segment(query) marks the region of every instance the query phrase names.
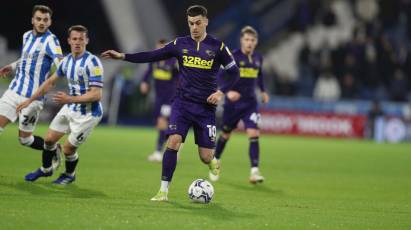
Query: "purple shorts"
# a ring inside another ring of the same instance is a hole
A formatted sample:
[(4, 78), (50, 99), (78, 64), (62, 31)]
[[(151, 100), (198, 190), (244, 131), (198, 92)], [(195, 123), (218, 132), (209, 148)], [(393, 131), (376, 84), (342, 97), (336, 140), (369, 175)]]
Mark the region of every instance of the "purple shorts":
[(254, 100), (243, 101), (233, 102), (226, 100), (224, 105), (223, 118), (223, 126), (222, 130), (225, 132), (230, 132), (236, 128), (240, 120), (242, 120), (244, 124), (245, 129), (251, 128), (252, 129), (259, 129), (260, 117), (261, 116), (258, 112), (258, 103)]
[(187, 101), (180, 99), (176, 99), (172, 104), (171, 114), (169, 118), (169, 127), (167, 131), (167, 135), (177, 134), (181, 135), (184, 143), (190, 127), (193, 127), (195, 142), (199, 147), (208, 148), (210, 149), (215, 147), (216, 135), (216, 130), (215, 107), (210, 105), (196, 103)]

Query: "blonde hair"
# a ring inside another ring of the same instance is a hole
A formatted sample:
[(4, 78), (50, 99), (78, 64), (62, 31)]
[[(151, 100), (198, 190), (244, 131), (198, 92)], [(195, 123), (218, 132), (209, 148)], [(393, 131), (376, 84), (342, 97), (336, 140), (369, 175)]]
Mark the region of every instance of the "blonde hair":
[(241, 37), (242, 37), (246, 34), (250, 34), (256, 37), (257, 39), (258, 37), (258, 33), (253, 27), (249, 26), (246, 26), (242, 28), (241, 31)]

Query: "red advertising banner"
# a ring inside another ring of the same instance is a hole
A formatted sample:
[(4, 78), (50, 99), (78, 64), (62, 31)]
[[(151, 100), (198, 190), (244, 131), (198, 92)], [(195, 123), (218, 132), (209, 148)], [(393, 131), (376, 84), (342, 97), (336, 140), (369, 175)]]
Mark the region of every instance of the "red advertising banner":
[(262, 110), (261, 113), (261, 119), (260, 128), (262, 132), (270, 133), (303, 135), (316, 136), (342, 137), (355, 138), (364, 138), (364, 131), (366, 123), (366, 117), (361, 115), (342, 115), (318, 113), (287, 112), (282, 112), (266, 110)]

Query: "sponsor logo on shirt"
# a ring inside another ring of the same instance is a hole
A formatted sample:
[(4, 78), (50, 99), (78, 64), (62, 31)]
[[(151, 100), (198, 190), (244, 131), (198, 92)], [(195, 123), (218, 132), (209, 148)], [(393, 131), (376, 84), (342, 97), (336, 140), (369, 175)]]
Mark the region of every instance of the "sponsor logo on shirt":
[(183, 65), (189, 67), (204, 69), (211, 69), (214, 61), (214, 59), (209, 60), (205, 60), (199, 57), (183, 55)]
[(239, 70), (240, 68), (240, 77), (245, 78), (257, 78), (259, 71), (259, 69), (255, 68), (240, 67)]

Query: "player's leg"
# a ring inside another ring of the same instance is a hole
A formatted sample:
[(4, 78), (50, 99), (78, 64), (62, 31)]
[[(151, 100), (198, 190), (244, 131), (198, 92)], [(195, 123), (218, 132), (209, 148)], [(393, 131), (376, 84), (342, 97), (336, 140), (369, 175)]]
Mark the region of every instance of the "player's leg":
[(264, 177), (261, 174), (259, 168), (259, 157), (260, 153), (259, 142), (260, 131), (259, 133), (258, 125), (260, 121), (260, 115), (257, 111), (256, 109), (254, 110), (249, 112), (245, 118), (243, 120), (246, 130), (247, 135), (249, 139), (249, 156), (251, 165), (251, 169), (249, 181), (254, 184), (256, 183), (260, 183), (264, 181)]
[(70, 143), (70, 136), (65, 142), (63, 146), (63, 151), (65, 158), (65, 171), (54, 181), (52, 182), (55, 184), (59, 184), (64, 185), (69, 184), (75, 181), (76, 177), (75, 176), (75, 170), (79, 160), (79, 156), (77, 152), (77, 147)]
[[(32, 148), (36, 150), (43, 150), (44, 144), (44, 140), (42, 137), (33, 135), (33, 133), (36, 127), (37, 121), (38, 123), (40, 113), (43, 108), (43, 102), (39, 101), (35, 101), (26, 108), (21, 111), (19, 115), (19, 141), (21, 145), (26, 146)], [(26, 99), (22, 99), (22, 101), (24, 100)]]
[(17, 120), (16, 107), (19, 103), (17, 96), (12, 91), (8, 90), (1, 96), (0, 101), (0, 135), (4, 130), (7, 125), (16, 121)]
[(198, 146), (199, 155), (202, 162), (208, 165), (209, 171), (210, 179), (214, 181), (218, 179), (220, 172), (220, 166), (219, 161), (215, 158), (214, 153), (216, 134), (216, 128), (215, 115), (214, 111), (204, 111), (203, 116), (197, 116), (193, 126), (195, 142)]
[(79, 155), (77, 149), (83, 144), (84, 144), (96, 126), (97, 126), (101, 119), (101, 117), (95, 117), (90, 114), (82, 116), (78, 116), (78, 114), (70, 115), (70, 121), (69, 125), (70, 129), (70, 133), (68, 137), (63, 146), (63, 151), (65, 158), (65, 171), (52, 183), (63, 185), (69, 184), (75, 181), (76, 177), (75, 170), (79, 161)]
[(217, 141), (215, 152), (215, 157), (219, 160), (220, 160), (226, 144), (228, 141), (231, 135), (232, 130), (236, 128), (239, 121), (241, 117), (241, 111), (236, 110), (234, 105), (236, 104), (232, 103), (226, 103), (224, 106), (222, 131)]
[(153, 201), (167, 201), (168, 199), (167, 195), (169, 186), (171, 182), (174, 172), (176, 168), (177, 160), (177, 154), (179, 149), (181, 145), (185, 140), (187, 134), (191, 124), (191, 122), (186, 118), (185, 111), (179, 103), (179, 101), (175, 101), (173, 105), (173, 109), (170, 118), (170, 123), (169, 127), (167, 131), (168, 138), (166, 150), (164, 152), (162, 162), (162, 172), (160, 189), (156, 196), (150, 199)]
[(7, 118), (4, 116), (0, 115), (0, 135), (3, 133), (4, 129), (11, 121)]
[(156, 149), (153, 154), (149, 155), (148, 160), (152, 162), (161, 162), (162, 158), (162, 152), (164, 144), (167, 139), (166, 132), (168, 124), (168, 121), (166, 117), (161, 116), (157, 118), (157, 120), (156, 127), (158, 131), (158, 136), (156, 144)]
[(150, 199), (153, 201), (167, 201), (169, 197), (167, 197), (169, 186), (171, 182), (177, 163), (177, 154), (183, 140), (182, 136), (178, 134), (173, 134), (169, 136), (166, 149), (163, 155), (162, 164), (162, 173), (161, 180), (160, 189), (156, 196)]
[(215, 152), (215, 157), (219, 160), (220, 160), (224, 150), (226, 144), (231, 136), (232, 129), (230, 129), (226, 126), (223, 126), (222, 132), (221, 133), (217, 141)]
[(42, 155), (42, 167), (35, 171), (26, 175), (25, 179), (28, 181), (35, 181), (40, 177), (47, 176), (51, 176), (53, 173), (53, 157), (57, 156), (59, 147), (57, 143), (69, 130), (69, 120), (66, 114), (68, 114), (68, 110), (67, 106), (63, 106), (56, 116), (55, 116), (50, 125), (47, 133), (44, 139), (44, 147)]
[(64, 132), (56, 131), (52, 129), (49, 129), (45, 137), (44, 143), (44, 147), (42, 155), (42, 165), (40, 168), (33, 172), (29, 173), (25, 176), (25, 180), (28, 181), (36, 181), (38, 178), (43, 177), (48, 177), (52, 175), (54, 170), (53, 167), (52, 163), (53, 157), (55, 157), (57, 153), (57, 149), (58, 149), (57, 143), (65, 134)]

